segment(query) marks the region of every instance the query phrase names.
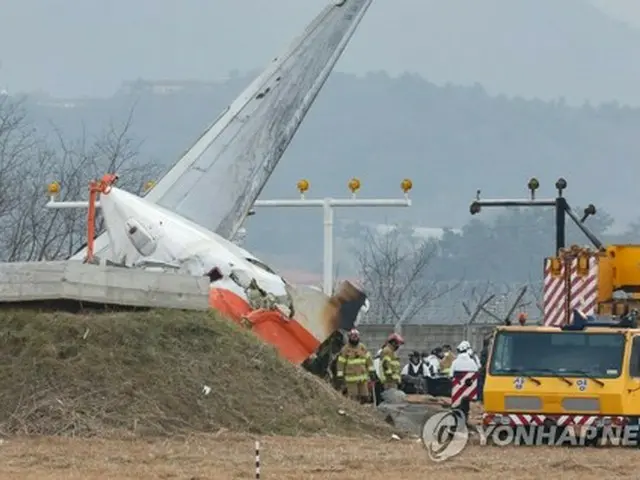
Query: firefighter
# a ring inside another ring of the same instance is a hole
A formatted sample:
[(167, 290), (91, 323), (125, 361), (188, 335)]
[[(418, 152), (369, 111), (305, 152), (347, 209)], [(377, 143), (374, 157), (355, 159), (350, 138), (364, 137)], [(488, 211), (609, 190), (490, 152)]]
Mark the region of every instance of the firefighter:
[(369, 400), (369, 396), (368, 383), (369, 379), (374, 380), (376, 376), (372, 358), (370, 353), (364, 345), (360, 341), (360, 332), (356, 329), (351, 329), (347, 336), (348, 342), (342, 349), (339, 354), (336, 365), (336, 378), (341, 382), (345, 383), (348, 397), (352, 399), (363, 403)]
[(400, 362), (397, 351), (404, 342), (403, 338), (399, 335), (394, 333), (389, 336), (385, 345), (380, 355), (381, 359), (380, 366), (380, 380), (384, 389), (384, 390), (397, 389), (401, 381), (401, 371)]
[(440, 362), (440, 367), (442, 375), (450, 376), (451, 370), (451, 366), (456, 357), (453, 354), (452, 349), (450, 345), (443, 345), (442, 348), (443, 354), (442, 358)]

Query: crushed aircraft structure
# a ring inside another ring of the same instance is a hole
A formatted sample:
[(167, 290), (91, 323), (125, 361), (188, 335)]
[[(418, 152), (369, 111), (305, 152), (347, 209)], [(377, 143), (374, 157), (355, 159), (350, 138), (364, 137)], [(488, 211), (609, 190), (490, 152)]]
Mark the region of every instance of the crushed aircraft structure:
[[(95, 183), (96, 193), (100, 193), (100, 204), (111, 248), (120, 265), (132, 268), (167, 270), (197, 276), (209, 276), (210, 282), (209, 305), (236, 322), (250, 326), (261, 338), (275, 346), (283, 356), (295, 363), (301, 363), (314, 354), (321, 344), (338, 329), (351, 327), (365, 301), (365, 296), (347, 282), (335, 297), (329, 298), (313, 289), (290, 285), (269, 267), (248, 252), (233, 243), (189, 220), (143, 198), (113, 186), (118, 177), (107, 174), (103, 180)], [(88, 244), (88, 262), (93, 262), (93, 241)], [(94, 207), (89, 206), (89, 216), (92, 221)], [(138, 259), (130, 263), (129, 258)]]
[[(112, 263), (125, 267), (186, 272), (197, 276), (208, 275), (211, 281), (209, 305), (237, 322), (250, 325), (256, 333), (294, 363), (303, 363), (312, 370), (322, 372), (328, 363), (328, 356), (342, 337), (336, 335), (337, 329), (351, 329), (366, 301), (365, 295), (348, 282), (344, 282), (335, 296), (329, 297), (311, 287), (291, 285), (256, 257), (230, 241), (244, 221), (367, 10), (373, 0), (342, 0), (325, 7), (283, 55), (276, 57), (263, 73), (233, 102), (169, 171), (143, 198), (114, 187), (117, 176), (109, 175), (92, 183), (92, 197), (89, 202), (88, 243), (71, 260)], [(96, 237), (92, 232), (97, 196), (107, 230)]]

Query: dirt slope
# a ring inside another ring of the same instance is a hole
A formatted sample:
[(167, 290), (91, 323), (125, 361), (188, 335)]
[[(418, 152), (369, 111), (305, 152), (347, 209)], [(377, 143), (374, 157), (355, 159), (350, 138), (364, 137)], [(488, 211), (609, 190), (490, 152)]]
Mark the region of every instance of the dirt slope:
[[(251, 433), (291, 435), (313, 433), (348, 434), (388, 434), (389, 430), (370, 409), (346, 401), (320, 380), (279, 358), (273, 349), (228, 321), (219, 319), (212, 313), (161, 311), (138, 313), (93, 313), (84, 315), (63, 313), (37, 313), (17, 310), (0, 312), (0, 434), (81, 435), (159, 435), (180, 433), (215, 432), (226, 429)], [(204, 384), (212, 388), (208, 396), (203, 393)], [(347, 415), (337, 412), (342, 407)]]

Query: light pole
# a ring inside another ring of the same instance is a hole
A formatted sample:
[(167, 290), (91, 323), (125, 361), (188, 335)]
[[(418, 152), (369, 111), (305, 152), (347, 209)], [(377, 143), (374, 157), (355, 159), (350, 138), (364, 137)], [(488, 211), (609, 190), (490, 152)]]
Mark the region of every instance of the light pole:
[(567, 181), (563, 178), (559, 178), (555, 184), (557, 192), (557, 198), (536, 199), (536, 192), (540, 186), (539, 181), (535, 178), (531, 178), (527, 185), (530, 192), (530, 199), (480, 199), (480, 190), (477, 190), (476, 199), (470, 204), (470, 211), (471, 215), (479, 214), (484, 207), (555, 207), (556, 247), (556, 254), (559, 254), (560, 250), (565, 248), (566, 238), (565, 227), (567, 214), (573, 220), (576, 225), (592, 243), (599, 250), (604, 250), (603, 245), (584, 223), (587, 218), (596, 213), (596, 207), (592, 204), (588, 205), (584, 210), (584, 214), (581, 219), (574, 213), (563, 194), (563, 192), (567, 187)]
[[(352, 194), (350, 198), (334, 198), (328, 197), (321, 199), (305, 199), (305, 194), (309, 189), (310, 185), (308, 180), (301, 180), (296, 184), (300, 194), (300, 199), (257, 200), (253, 206), (262, 208), (271, 207), (301, 207), (305, 208), (314, 207), (323, 209), (324, 238), (323, 243), (323, 292), (330, 296), (333, 292), (333, 264), (334, 260), (333, 241), (334, 209), (338, 207), (408, 207), (412, 204), (409, 193), (413, 186), (411, 179), (404, 179), (400, 185), (405, 198), (392, 199), (386, 198), (379, 198), (363, 199), (357, 198), (357, 193), (361, 186), (360, 179), (353, 178), (347, 183)], [(45, 206), (52, 209), (88, 208), (89, 201), (57, 201), (56, 198), (60, 190), (60, 185), (56, 181), (48, 186), (49, 201)], [(99, 202), (95, 202), (95, 208), (100, 208)], [(152, 188), (151, 183), (148, 188)]]
[(357, 193), (361, 186), (360, 179), (352, 178), (347, 185), (352, 193), (351, 198), (334, 198), (328, 197), (321, 199), (306, 199), (305, 194), (310, 188), (309, 180), (302, 179), (296, 184), (300, 194), (300, 199), (259, 200), (255, 202), (254, 207), (301, 207), (305, 208), (314, 207), (323, 209), (324, 238), (323, 243), (323, 290), (326, 295), (333, 295), (333, 264), (334, 260), (333, 243), (334, 209), (338, 207), (408, 207), (412, 205), (409, 196), (409, 192), (413, 187), (411, 179), (404, 179), (401, 183), (401, 188), (404, 194), (404, 198), (393, 199), (385, 198), (379, 198), (363, 199), (357, 198)]

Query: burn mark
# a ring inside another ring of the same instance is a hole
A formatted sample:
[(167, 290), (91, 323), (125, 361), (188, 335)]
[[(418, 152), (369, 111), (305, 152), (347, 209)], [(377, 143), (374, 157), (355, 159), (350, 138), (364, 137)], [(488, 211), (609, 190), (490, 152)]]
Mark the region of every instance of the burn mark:
[(223, 278), (223, 276), (221, 272), (218, 267), (213, 267), (206, 275), (210, 280), (211, 284), (212, 283), (219, 280)]

